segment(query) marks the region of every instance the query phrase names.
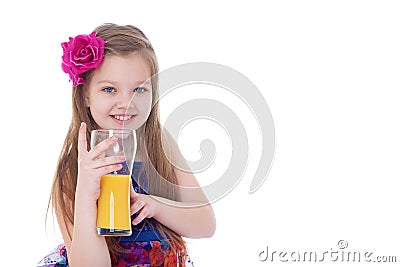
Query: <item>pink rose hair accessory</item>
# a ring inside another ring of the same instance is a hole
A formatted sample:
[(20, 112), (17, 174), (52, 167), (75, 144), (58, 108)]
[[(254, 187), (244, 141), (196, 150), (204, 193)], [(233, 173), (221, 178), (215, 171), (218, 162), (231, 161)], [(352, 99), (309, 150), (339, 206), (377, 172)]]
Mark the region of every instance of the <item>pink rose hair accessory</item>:
[(73, 86), (77, 86), (80, 84), (86, 84), (82, 74), (87, 71), (92, 69), (96, 69), (102, 61), (104, 54), (104, 47), (106, 42), (100, 37), (96, 37), (96, 32), (93, 32), (89, 35), (79, 35), (74, 38), (70, 37), (69, 42), (65, 42), (61, 43), (63, 49), (62, 64), (62, 69), (65, 73), (69, 74), (70, 79), (73, 83)]

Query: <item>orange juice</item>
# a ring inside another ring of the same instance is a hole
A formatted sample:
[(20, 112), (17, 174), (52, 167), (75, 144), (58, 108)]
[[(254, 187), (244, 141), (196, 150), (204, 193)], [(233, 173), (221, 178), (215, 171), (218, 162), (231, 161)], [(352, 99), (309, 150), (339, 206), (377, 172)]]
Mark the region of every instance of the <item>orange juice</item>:
[(103, 235), (120, 236), (131, 235), (130, 205), (130, 175), (108, 174), (101, 177), (101, 183), (100, 196), (98, 200), (97, 221), (97, 226), (98, 234)]

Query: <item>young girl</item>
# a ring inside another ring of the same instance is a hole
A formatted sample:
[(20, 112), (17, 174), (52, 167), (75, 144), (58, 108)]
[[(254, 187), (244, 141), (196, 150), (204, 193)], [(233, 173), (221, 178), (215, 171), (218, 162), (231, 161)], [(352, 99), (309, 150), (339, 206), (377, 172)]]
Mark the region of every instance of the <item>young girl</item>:
[[(176, 143), (161, 125), (159, 120), (158, 89), (158, 64), (152, 45), (142, 31), (135, 27), (106, 24), (97, 27), (91, 35), (79, 35), (62, 44), (64, 53), (62, 57), (62, 70), (68, 74), (73, 84), (72, 98), (73, 106), (72, 120), (60, 155), (52, 188), (51, 199), (64, 242), (40, 262), (38, 266), (69, 266), (74, 267), (85, 266), (192, 266), (182, 237), (194, 238), (211, 237), (215, 230), (215, 219), (212, 207), (199, 189), (197, 194), (190, 194), (178, 188), (200, 186), (192, 174), (177, 167), (171, 161), (179, 162), (180, 167), (187, 168)], [(117, 141), (110, 138), (91, 149), (87, 142), (93, 129), (113, 129), (122, 127), (136, 130), (138, 142), (132, 177), (131, 199), (132, 235), (128, 237), (108, 237), (98, 236), (96, 230), (97, 200), (99, 196), (101, 176), (121, 168), (121, 158), (115, 157), (98, 158), (102, 153)], [(177, 185), (167, 187), (168, 182)], [(186, 209), (182, 206), (193, 206)]]

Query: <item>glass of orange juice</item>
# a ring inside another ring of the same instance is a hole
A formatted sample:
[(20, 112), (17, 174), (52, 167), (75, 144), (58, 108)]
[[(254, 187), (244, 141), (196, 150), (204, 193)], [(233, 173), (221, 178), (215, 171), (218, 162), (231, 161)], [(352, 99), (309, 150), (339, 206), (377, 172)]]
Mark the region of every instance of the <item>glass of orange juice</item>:
[(102, 157), (113, 156), (125, 156), (125, 161), (121, 163), (124, 167), (117, 171), (105, 175), (101, 177), (100, 196), (98, 200), (97, 217), (97, 231), (98, 235), (107, 236), (127, 236), (131, 235), (130, 203), (130, 182), (132, 171), (133, 163), (135, 156), (137, 147), (136, 134), (135, 130), (121, 129), (110, 129), (93, 130), (91, 133), (91, 146), (92, 148), (101, 142), (113, 136), (118, 137), (117, 142), (103, 153)]

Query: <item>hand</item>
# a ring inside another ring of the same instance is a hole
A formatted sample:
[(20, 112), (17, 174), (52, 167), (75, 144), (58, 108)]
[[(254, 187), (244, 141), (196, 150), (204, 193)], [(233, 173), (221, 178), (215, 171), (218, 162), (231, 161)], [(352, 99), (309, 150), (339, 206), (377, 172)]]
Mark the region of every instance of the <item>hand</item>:
[(101, 176), (111, 172), (116, 171), (122, 168), (122, 164), (117, 164), (125, 160), (124, 156), (118, 156), (102, 157), (102, 154), (117, 141), (117, 138), (110, 138), (101, 142), (89, 151), (87, 151), (86, 124), (82, 123), (79, 130), (78, 141), (78, 173), (76, 194), (82, 193), (82, 196), (84, 196), (95, 202), (100, 197), (100, 186)]
[(131, 201), (130, 214), (132, 215), (138, 212), (138, 214), (136, 218), (132, 221), (132, 224), (135, 225), (139, 224), (143, 219), (147, 218), (151, 218), (155, 216), (157, 212), (158, 203), (152, 196), (138, 193), (137, 194), (131, 185), (130, 187), (130, 197)]

